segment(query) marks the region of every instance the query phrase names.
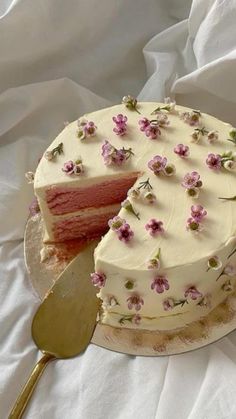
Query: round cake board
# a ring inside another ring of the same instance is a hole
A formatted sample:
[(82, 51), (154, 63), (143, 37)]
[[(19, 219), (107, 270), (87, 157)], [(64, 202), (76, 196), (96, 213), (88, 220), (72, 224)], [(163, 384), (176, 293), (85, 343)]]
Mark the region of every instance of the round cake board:
[[(174, 355), (183, 353), (198, 349), (217, 341), (236, 329), (236, 293), (229, 296), (225, 301), (209, 313), (209, 315), (180, 329), (169, 331), (151, 331), (136, 329), (118, 328), (102, 324), (98, 322), (92, 338), (91, 343), (107, 349), (125, 354), (147, 356), (159, 356)], [(30, 218), (26, 224), (24, 247), (25, 261), (30, 280), (34, 289), (42, 301), (59, 276), (73, 259), (77, 258), (76, 268), (79, 277), (82, 268), (86, 268), (90, 273), (94, 271), (93, 251), (99, 242), (95, 241), (85, 246), (81, 242), (75, 241), (64, 244), (57, 244), (43, 245), (43, 225), (40, 213)]]

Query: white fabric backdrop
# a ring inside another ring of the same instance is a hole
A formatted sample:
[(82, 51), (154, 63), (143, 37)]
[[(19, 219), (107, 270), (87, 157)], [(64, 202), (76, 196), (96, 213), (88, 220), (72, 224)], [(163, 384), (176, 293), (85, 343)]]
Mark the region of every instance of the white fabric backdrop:
[[(31, 339), (30, 328), (32, 317), (40, 302), (32, 289), (24, 267), (22, 240), (28, 205), (32, 197), (32, 188), (25, 183), (24, 172), (35, 169), (39, 155), (63, 127), (63, 121), (76, 119), (82, 113), (119, 102), (124, 94), (138, 95), (140, 100), (160, 100), (171, 94), (176, 96), (178, 102), (212, 113), (236, 125), (235, 103), (236, 99), (236, 0), (193, 0), (193, 4), (185, 0), (122, 0), (118, 1), (72, 0), (68, 1), (56, 0), (1, 0), (0, 7), (0, 244), (0, 419), (5, 419), (31, 369), (40, 356)], [(71, 360), (54, 362), (47, 367), (26, 413), (27, 419), (96, 419), (223, 419), (236, 417), (236, 332), (221, 341), (204, 349), (183, 355), (161, 358), (134, 357), (115, 353), (90, 345), (83, 355)]]

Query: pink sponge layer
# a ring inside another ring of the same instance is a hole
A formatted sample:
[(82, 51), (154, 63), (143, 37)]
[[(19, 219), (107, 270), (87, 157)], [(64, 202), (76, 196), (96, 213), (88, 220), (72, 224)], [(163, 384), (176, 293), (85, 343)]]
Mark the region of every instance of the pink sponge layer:
[(108, 220), (116, 215), (117, 211), (111, 211), (103, 214), (87, 216), (74, 216), (54, 223), (54, 227), (53, 228), (55, 240), (59, 242), (62, 242), (66, 240), (77, 239), (86, 239), (86, 240), (98, 238), (108, 230)]
[(46, 200), (50, 210), (53, 215), (60, 215), (77, 211), (84, 208), (95, 207), (95, 208), (103, 206), (110, 205), (121, 202), (126, 198), (127, 192), (132, 186), (136, 180), (138, 175), (136, 172), (124, 178), (106, 181), (99, 184), (83, 188), (65, 188), (55, 187), (51, 188), (46, 191)]

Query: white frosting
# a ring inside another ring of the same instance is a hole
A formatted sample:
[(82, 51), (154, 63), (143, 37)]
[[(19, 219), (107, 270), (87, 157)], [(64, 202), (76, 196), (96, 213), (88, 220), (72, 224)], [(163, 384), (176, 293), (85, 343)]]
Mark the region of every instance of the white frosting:
[[(134, 239), (128, 244), (119, 241), (115, 232), (109, 231), (101, 241), (95, 252), (95, 269), (106, 274), (106, 283), (99, 294), (102, 299), (106, 299), (108, 295), (115, 297), (119, 305), (104, 309), (103, 321), (110, 324), (119, 325), (118, 319), (124, 315), (134, 314), (135, 310), (128, 310), (126, 299), (136, 291), (143, 299), (144, 304), (138, 313), (145, 319), (142, 327), (142, 320), (139, 326), (144, 328), (168, 327), (161, 319), (179, 314), (184, 323), (204, 314), (204, 308), (195, 305), (198, 301), (189, 300), (189, 304), (175, 307), (173, 311), (164, 312), (162, 301), (168, 297), (176, 299), (184, 298), (184, 293), (189, 286), (194, 286), (204, 295), (208, 293), (212, 294), (212, 308), (226, 297), (220, 288), (226, 279), (224, 275), (216, 282), (219, 271), (210, 270), (206, 273), (209, 256), (218, 255), (224, 266), (231, 251), (236, 245), (236, 202), (223, 202), (217, 198), (236, 195), (236, 174), (223, 169), (218, 173), (209, 169), (205, 162), (208, 153), (221, 154), (227, 150), (235, 150), (234, 146), (227, 139), (231, 126), (208, 115), (202, 113), (200, 126), (210, 131), (218, 131), (219, 139), (211, 145), (204, 136), (197, 145), (191, 141), (191, 134), (195, 127), (190, 126), (180, 119), (177, 112), (168, 114), (170, 122), (169, 127), (161, 128), (161, 137), (156, 140), (150, 140), (139, 128), (138, 122), (141, 116), (137, 112), (126, 109), (123, 104), (85, 115), (88, 120), (94, 121), (98, 128), (95, 137), (79, 140), (76, 134), (76, 121), (66, 127), (50, 146), (49, 151), (62, 141), (64, 153), (49, 163), (44, 157), (40, 162), (35, 177), (35, 191), (49, 232), (52, 219), (45, 202), (45, 190), (53, 185), (62, 186), (84, 187), (136, 171), (140, 173), (137, 185), (149, 177), (153, 190), (157, 197), (157, 202), (153, 205), (129, 198), (136, 211), (140, 213), (140, 220), (122, 208), (119, 215), (129, 223), (134, 233)], [(106, 138), (117, 148), (132, 148), (134, 155), (123, 166), (105, 166), (101, 153), (101, 146)], [(186, 221), (190, 214), (190, 206), (199, 202), (209, 213), (203, 222), (204, 230), (197, 235), (186, 230)], [(176, 165), (176, 174), (172, 177), (156, 176), (148, 169), (147, 162), (156, 155), (166, 156), (169, 163)], [(194, 170), (200, 173), (203, 184), (198, 200), (194, 200), (187, 196), (181, 184), (184, 175)], [(64, 161), (75, 160), (81, 156), (85, 169), (83, 176), (66, 176), (62, 169)], [(114, 123), (111, 118), (120, 113), (128, 116), (128, 134), (121, 138), (113, 132)], [(170, 286), (169, 290), (159, 294), (152, 290), (150, 285), (156, 273), (166, 275)], [(152, 217), (164, 222), (165, 233), (161, 236), (151, 237), (144, 226)], [(161, 247), (161, 271), (147, 270), (147, 261), (155, 255)], [(144, 117), (154, 119), (151, 113), (159, 104), (155, 103), (141, 103), (138, 108)], [(174, 146), (181, 143), (190, 147), (190, 156), (183, 160), (173, 152)], [(124, 285), (128, 277), (135, 281), (134, 290), (127, 290)], [(182, 112), (190, 109), (178, 106), (177, 110)], [(230, 262), (236, 264), (236, 254)], [(123, 326), (134, 327), (129, 322)]]

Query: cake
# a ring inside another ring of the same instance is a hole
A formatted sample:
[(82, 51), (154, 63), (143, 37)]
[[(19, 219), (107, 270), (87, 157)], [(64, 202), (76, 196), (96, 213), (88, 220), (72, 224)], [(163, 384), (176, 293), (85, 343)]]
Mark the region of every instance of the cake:
[(68, 124), (49, 147), (40, 161), (34, 177), (34, 188), (45, 226), (45, 243), (69, 240), (88, 240), (101, 237), (94, 256), (95, 268), (90, 278), (98, 290), (98, 296), (102, 301), (101, 322), (115, 327), (136, 328), (151, 330), (169, 330), (184, 326), (205, 316), (234, 290), (236, 275), (236, 131), (231, 125), (204, 113), (177, 105), (169, 100), (164, 103), (139, 103), (128, 95), (121, 104), (85, 115), (77, 121)]

